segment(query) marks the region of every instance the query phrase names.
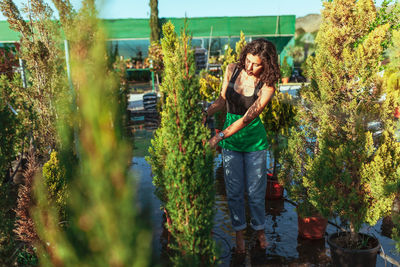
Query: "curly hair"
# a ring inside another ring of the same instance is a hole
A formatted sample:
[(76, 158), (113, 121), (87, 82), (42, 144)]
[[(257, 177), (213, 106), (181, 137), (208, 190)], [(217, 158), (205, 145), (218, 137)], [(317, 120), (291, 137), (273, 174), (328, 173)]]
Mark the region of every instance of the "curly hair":
[(276, 49), (273, 43), (264, 39), (256, 39), (245, 46), (241, 51), (238, 66), (241, 69), (245, 69), (245, 62), (246, 58), (249, 53), (255, 56), (259, 56), (261, 58), (263, 66), (263, 70), (260, 76), (260, 80), (268, 86), (274, 87), (280, 78), (280, 70), (278, 62), (278, 57)]

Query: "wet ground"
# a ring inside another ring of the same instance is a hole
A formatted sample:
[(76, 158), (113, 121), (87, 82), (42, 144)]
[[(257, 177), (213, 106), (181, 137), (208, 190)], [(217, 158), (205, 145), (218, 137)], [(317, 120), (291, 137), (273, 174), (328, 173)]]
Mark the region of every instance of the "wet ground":
[[(249, 226), (246, 232), (246, 241), (247, 253), (244, 261), (232, 259), (231, 249), (234, 245), (234, 233), (230, 224), (221, 163), (221, 156), (219, 155), (215, 158), (216, 212), (214, 230), (214, 236), (220, 250), (220, 266), (331, 266), (329, 247), (325, 240), (304, 240), (298, 237), (297, 230), (297, 214), (293, 205), (284, 200), (267, 200), (266, 205), (265, 217), (266, 221), (266, 235), (270, 246), (264, 252), (254, 249), (255, 243), (255, 234)], [(150, 208), (154, 232), (153, 244), (154, 254), (157, 261), (164, 265), (165, 261), (165, 247), (167, 242), (163, 226), (164, 221), (162, 212), (159, 208), (159, 201), (153, 194), (154, 188), (152, 182), (150, 165), (144, 159), (149, 142), (153, 132), (143, 130), (135, 133), (135, 156), (132, 163), (132, 169), (138, 180), (139, 186), (138, 191), (139, 203), (142, 208)], [(385, 253), (400, 263), (400, 256), (395, 253), (394, 241), (381, 234), (382, 222), (380, 221), (375, 227), (366, 227), (361, 231), (375, 236), (379, 239)], [(328, 234), (336, 232), (337, 228), (328, 224), (327, 230)], [(385, 261), (378, 255), (377, 266), (385, 266)], [(394, 266), (388, 262), (386, 266)]]

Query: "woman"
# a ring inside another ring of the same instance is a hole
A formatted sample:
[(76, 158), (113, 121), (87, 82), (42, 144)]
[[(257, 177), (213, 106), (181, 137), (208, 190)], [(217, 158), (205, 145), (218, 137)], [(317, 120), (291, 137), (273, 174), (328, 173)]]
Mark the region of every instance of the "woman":
[(213, 149), (219, 144), (222, 148), (225, 183), (231, 220), (233, 227), (236, 232), (236, 254), (245, 254), (244, 230), (246, 226), (244, 195), (246, 189), (248, 196), (249, 205), (251, 216), (250, 224), (257, 234), (257, 239), (261, 248), (265, 249), (268, 244), (264, 233), (265, 215), (266, 167), (266, 151), (268, 144), (265, 129), (258, 117), (273, 96), (276, 84), (280, 76), (278, 61), (275, 46), (270, 42), (262, 39), (258, 39), (251, 42), (244, 47), (240, 56), (240, 61), (236, 64), (229, 64), (226, 70), (223, 84), (219, 98), (209, 108), (206, 115), (210, 116), (227, 106), (227, 115), (223, 130), (208, 141)]

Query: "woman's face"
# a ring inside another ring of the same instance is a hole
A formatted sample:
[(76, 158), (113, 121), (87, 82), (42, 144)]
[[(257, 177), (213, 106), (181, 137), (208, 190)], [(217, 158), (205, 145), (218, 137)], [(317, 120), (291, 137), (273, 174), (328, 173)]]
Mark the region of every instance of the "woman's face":
[(245, 62), (245, 68), (248, 75), (258, 77), (261, 73), (263, 68), (262, 61), (260, 57), (256, 55), (253, 55), (249, 53), (250, 54), (247, 54)]

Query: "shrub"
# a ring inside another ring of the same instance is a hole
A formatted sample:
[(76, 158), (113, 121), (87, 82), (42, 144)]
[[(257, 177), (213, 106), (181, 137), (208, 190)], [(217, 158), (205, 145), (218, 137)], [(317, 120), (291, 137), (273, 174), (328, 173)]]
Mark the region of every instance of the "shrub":
[(72, 80), (77, 100), (74, 106), (69, 105), (57, 106), (70, 120), (59, 120), (60, 149), (58, 153), (60, 166), (64, 166), (68, 192), (66, 211), (68, 220), (64, 228), (60, 227), (57, 207), (49, 203), (43, 176), (35, 180), (35, 195), (38, 204), (33, 211), (35, 222), (40, 238), (44, 243), (37, 243), (38, 255), (42, 266), (147, 266), (150, 252), (150, 243), (151, 235), (137, 211), (132, 186), (136, 182), (129, 174), (132, 147), (127, 141), (122, 123), (121, 113), (118, 109), (118, 98), (116, 93), (120, 90), (118, 82), (118, 74), (110, 69), (107, 61), (106, 40), (98, 19), (94, 1), (87, 0), (82, 2), (82, 8), (73, 19), (73, 28), (63, 28), (69, 38)]
[(49, 200), (55, 203), (59, 212), (61, 220), (65, 220), (66, 216), (65, 212), (67, 199), (67, 186), (65, 178), (66, 173), (65, 169), (61, 166), (56, 152), (52, 152), (49, 161), (44, 164), (42, 169), (42, 173), (45, 184), (48, 192)]
[(198, 104), (200, 100), (198, 79), (195, 74), (194, 56), (186, 30), (182, 30), (179, 39), (174, 31), (174, 27), (170, 21), (163, 26), (163, 33), (164, 37), (161, 42), (164, 56), (164, 77), (161, 89), (166, 98), (161, 117), (161, 127), (157, 130), (152, 143), (153, 147), (149, 151), (151, 155), (148, 159), (152, 166), (154, 176), (153, 181), (156, 186), (156, 193), (171, 220), (171, 225), (166, 225), (175, 240), (168, 245), (176, 252), (171, 258), (175, 265), (182, 266), (192, 265), (197, 266), (208, 266), (216, 264), (215, 245), (211, 235), (213, 225), (214, 203), (213, 155), (207, 141), (209, 136), (205, 127), (201, 123), (202, 117), (201, 106)]
[(287, 57), (285, 56), (283, 60), (282, 64), (280, 68), (281, 73), (281, 77), (290, 77), (292, 72), (292, 68), (291, 67), (288, 63), (287, 61)]
[[(382, 43), (388, 38), (389, 24), (380, 25), (369, 31), (376, 18), (376, 13), (373, 0), (337, 0), (324, 3), (323, 20), (316, 39), (316, 56), (308, 59), (308, 78), (312, 81), (310, 86), (305, 88), (302, 93), (304, 106), (299, 107), (299, 120), (302, 124), (292, 131), (298, 131), (301, 135), (293, 134), (293, 158), (300, 161), (294, 164), (293, 174), (298, 174), (306, 191), (306, 200), (310, 203), (326, 218), (333, 213), (349, 226), (352, 240), (357, 241), (357, 233), (364, 222), (373, 225), (390, 210), (395, 194), (389, 194), (383, 189), (396, 181), (398, 168), (400, 163), (400, 144), (396, 142), (394, 134), (393, 109), (393, 100), (388, 96), (383, 102), (379, 101), (384, 93), (380, 74), (380, 57), (383, 53)], [(381, 125), (381, 134), (373, 132), (369, 123), (378, 121)], [(301, 156), (295, 156), (296, 151), (303, 151)]]

